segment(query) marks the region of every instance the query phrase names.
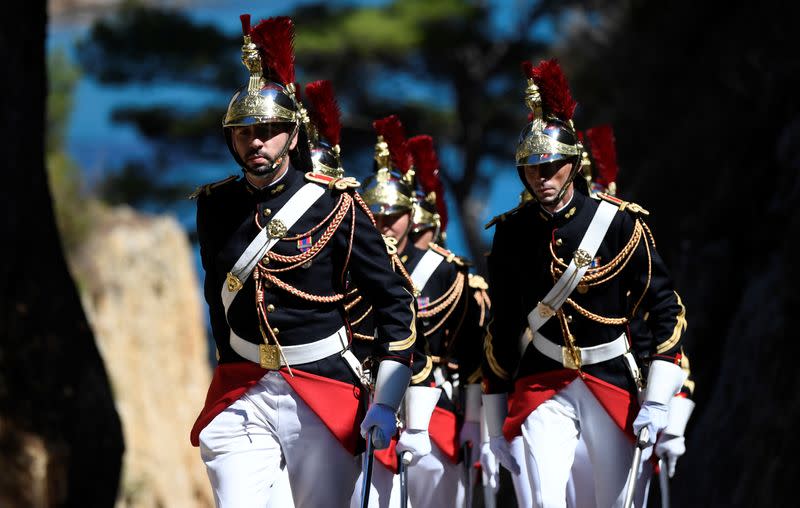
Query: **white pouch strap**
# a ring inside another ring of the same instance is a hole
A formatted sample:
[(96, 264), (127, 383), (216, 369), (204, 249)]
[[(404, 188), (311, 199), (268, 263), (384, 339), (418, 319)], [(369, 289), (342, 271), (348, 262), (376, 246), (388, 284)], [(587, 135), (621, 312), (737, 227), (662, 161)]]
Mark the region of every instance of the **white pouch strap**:
[(443, 260), (444, 262), (444, 257), (434, 251), (429, 249), (423, 256), (410, 275), (415, 288), (419, 294), (421, 292), (436, 269)]
[(601, 201), (581, 242), (567, 268), (551, 290), (547, 294), (528, 315), (528, 322), (532, 332), (536, 332), (563, 304), (578, 284), (590, 265), (608, 229), (613, 218), (619, 208), (605, 201)]
[(251, 242), (235, 263), (221, 289), (222, 300), (227, 320), (227, 311), (242, 285), (252, 272), (256, 265), (263, 257), (280, 240), (281, 236), (270, 236), (271, 232), (276, 233), (271, 225), (282, 224), (284, 232), (292, 227), (305, 213), (325, 192), (325, 188), (317, 184), (307, 183), (295, 193)]

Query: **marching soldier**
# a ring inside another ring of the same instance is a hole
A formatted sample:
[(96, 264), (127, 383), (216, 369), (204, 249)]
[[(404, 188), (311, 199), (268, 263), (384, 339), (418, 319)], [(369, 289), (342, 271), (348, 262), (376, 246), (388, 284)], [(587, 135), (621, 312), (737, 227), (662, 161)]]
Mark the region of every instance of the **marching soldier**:
[[(197, 226), (205, 278), (205, 289), (219, 360), (204, 406), (191, 432), (192, 444), (200, 446), (218, 507), (266, 506), (285, 466), (296, 507), (343, 506), (349, 501), (359, 469), (356, 453), (363, 447), (359, 434), (370, 437), (376, 448), (384, 447), (396, 430), (395, 414), (410, 379), (411, 349), (416, 339), (414, 298), (402, 276), (395, 272), (385, 242), (375, 228), (368, 209), (354, 189), (358, 182), (313, 173), (301, 107), (295, 95), (291, 19), (272, 17), (251, 28), (249, 15), (243, 15), (243, 62), (251, 73), (248, 84), (233, 95), (222, 123), (229, 150), (245, 174), (203, 187), (197, 191)], [(375, 303), (375, 348), (380, 354), (373, 402), (364, 415), (365, 388), (359, 364), (350, 350), (350, 332), (343, 305), (347, 276)]]
[[(535, 200), (492, 221), (496, 228), (488, 266), (494, 311), (486, 338), (483, 398), (491, 449), (502, 464), (516, 474), (525, 466), (535, 506), (565, 506), (567, 484), (578, 439), (584, 440), (594, 473), (594, 495), (598, 506), (620, 506), (624, 500), (637, 437), (647, 459), (659, 433), (667, 426), (670, 400), (679, 392), (686, 376), (681, 367), (681, 337), (686, 327), (685, 310), (658, 253), (642, 207), (601, 193), (599, 200), (589, 198), (584, 179), (578, 178), (582, 151), (571, 120), (575, 105), (562, 72), (556, 61), (545, 61), (535, 67), (528, 62), (523, 65), (528, 79), (526, 102), (533, 114), (520, 139), (516, 154), (518, 175)], [(637, 312), (647, 312), (651, 337), (645, 342), (630, 336), (628, 325)], [(527, 460), (521, 466), (510, 453), (509, 441), (521, 434)], [(641, 373), (642, 359), (650, 364), (645, 378)], [(508, 393), (515, 393), (508, 407)]]

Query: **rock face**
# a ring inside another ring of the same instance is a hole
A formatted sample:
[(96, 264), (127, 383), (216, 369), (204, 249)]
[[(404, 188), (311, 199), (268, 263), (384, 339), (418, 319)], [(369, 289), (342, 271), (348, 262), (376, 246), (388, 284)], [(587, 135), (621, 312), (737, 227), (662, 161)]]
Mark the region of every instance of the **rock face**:
[(126, 448), (117, 506), (134, 507), (190, 507), (213, 506), (208, 480), (197, 449), (190, 446), (188, 433), (203, 403), (210, 378), (201, 296), (187, 235), (173, 218), (144, 216), (127, 208), (118, 208), (102, 214), (103, 218), (75, 262), (75, 270), (86, 312), (111, 380), (116, 405), (122, 421)]

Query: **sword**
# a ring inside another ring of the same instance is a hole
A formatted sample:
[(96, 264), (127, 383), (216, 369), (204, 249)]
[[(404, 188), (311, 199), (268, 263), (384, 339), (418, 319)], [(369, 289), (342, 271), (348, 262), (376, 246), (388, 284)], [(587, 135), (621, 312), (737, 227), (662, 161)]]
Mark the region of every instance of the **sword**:
[(410, 463), (412, 459), (412, 454), (408, 450), (398, 454), (398, 471), (400, 478), (400, 508), (408, 508), (408, 472), (407, 467)]
[(369, 504), (369, 498), (374, 458), (373, 438), (372, 435), (375, 430), (373, 427), (367, 435), (366, 445), (366, 449), (364, 453), (362, 477), (362, 491), (361, 508), (368, 508)]
[(466, 495), (465, 500), (465, 508), (472, 508), (472, 497), (473, 493), (472, 484), (472, 462), (471, 464), (470, 442), (465, 442), (462, 446), (463, 468), (464, 466)]
[(669, 508), (670, 504), (669, 485), (669, 481), (668, 470), (667, 465), (663, 458), (659, 460), (659, 479), (661, 495), (661, 504), (662, 508)]
[(649, 432), (646, 426), (640, 430), (637, 440), (630, 472), (627, 481), (626, 493), (623, 508), (630, 508), (633, 504), (633, 499), (640, 466), (642, 452), (643, 448), (647, 446), (649, 439)]
[(482, 472), (483, 486), (484, 508), (496, 508), (496, 499), (495, 494), (493, 489), (489, 483), (488, 476), (486, 472)]

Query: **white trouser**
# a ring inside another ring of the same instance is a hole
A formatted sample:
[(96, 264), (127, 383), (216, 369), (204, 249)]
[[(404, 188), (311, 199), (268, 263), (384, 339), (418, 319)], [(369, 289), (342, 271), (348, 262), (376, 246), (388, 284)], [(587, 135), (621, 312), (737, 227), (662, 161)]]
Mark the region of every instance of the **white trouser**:
[[(453, 464), (442, 453), (433, 442), (431, 453), (423, 457), (414, 465), (408, 467), (408, 506), (416, 508), (443, 507), (463, 507), (465, 503), (465, 491), (461, 464)], [(396, 508), (400, 506), (400, 486), (399, 475), (394, 474), (382, 464), (375, 460), (373, 468), (369, 507), (374, 508)], [(362, 476), (359, 477), (350, 506), (354, 508), (360, 506)]]
[(287, 469), (295, 506), (300, 507), (345, 506), (351, 498), (359, 467), (357, 458), (352, 456), (331, 433), (320, 419), (299, 397), (278, 372), (269, 372), (239, 399), (212, 420), (199, 435), (202, 458), (206, 465), (217, 506), (223, 508), (265, 507), (270, 501), (275, 484), (280, 482), (282, 463)]
[(285, 466), (281, 471), (279, 478), (273, 483), (272, 492), (266, 508), (294, 508), (294, 503), (288, 474), (288, 470)]
[(409, 501), (414, 508), (463, 507), (465, 503), (465, 473), (463, 464), (453, 464), (439, 449), (433, 442), (431, 453), (423, 457), (414, 465), (408, 468)]
[(520, 466), (520, 472), (519, 476), (509, 471), (512, 480), (517, 502), (519, 507), (529, 507), (533, 506), (531, 489), (526, 468), (524, 466), (527, 461), (523, 436), (516, 436), (510, 443), (510, 450), (512, 455)]
[[(399, 475), (393, 474), (393, 472), (378, 461), (374, 460), (371, 480), (369, 506), (371, 508), (399, 508), (401, 497)], [(350, 508), (359, 508), (361, 505), (361, 496), (363, 476), (363, 471), (359, 476), (350, 503)], [(363, 461), (363, 454), (360, 459)], [(412, 506), (409, 501), (409, 508)]]
[[(624, 501), (626, 482), (632, 461), (634, 448), (632, 443), (614, 423), (581, 379), (577, 379), (531, 413), (521, 427), (526, 453), (526, 463), (533, 499), (533, 506), (552, 507), (566, 507), (567, 488), (578, 440), (584, 440), (589, 461), (592, 465), (593, 488), (594, 498), (598, 507), (620, 507)], [(646, 489), (642, 480), (637, 487)]]

